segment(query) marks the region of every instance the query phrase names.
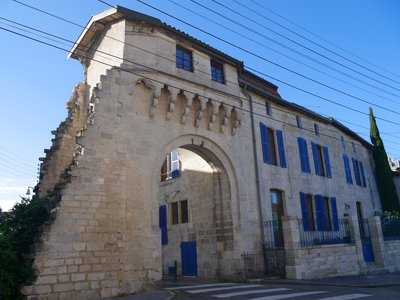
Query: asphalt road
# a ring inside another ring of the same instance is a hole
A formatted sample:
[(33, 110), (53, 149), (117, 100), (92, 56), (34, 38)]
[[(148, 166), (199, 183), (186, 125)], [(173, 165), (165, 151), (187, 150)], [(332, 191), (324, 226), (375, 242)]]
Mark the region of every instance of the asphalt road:
[(278, 299), (312, 300), (316, 299), (333, 300), (367, 299), (396, 300), (400, 300), (400, 283), (396, 286), (374, 287), (357, 287), (343, 286), (321, 285), (295, 284), (249, 283), (244, 284), (238, 283), (195, 283), (197, 284), (173, 285), (166, 284), (159, 290), (141, 294), (118, 298), (118, 300), (174, 300), (190, 300), (210, 299), (215, 300), (221, 299), (236, 300), (280, 300)]

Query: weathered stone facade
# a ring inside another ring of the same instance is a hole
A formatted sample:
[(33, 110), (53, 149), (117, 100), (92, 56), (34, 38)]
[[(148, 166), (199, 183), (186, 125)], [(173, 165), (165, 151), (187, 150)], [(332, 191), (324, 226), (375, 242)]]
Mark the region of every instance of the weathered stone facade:
[[(60, 182), (64, 183), (55, 220), (44, 234), (34, 262), (39, 275), (34, 285), (24, 288), (24, 293), (44, 299), (100, 299), (139, 291), (157, 283), (174, 263), (178, 262), (178, 273), (183, 275), (181, 243), (194, 241), (196, 246), (196, 274), (202, 277), (238, 279), (244, 277), (243, 252), (260, 250), (265, 240), (263, 222), (272, 219), (271, 190), (282, 192), (284, 237), (287, 259), (287, 276), (292, 278), (328, 276), (349, 274), (348, 267), (354, 267), (354, 273), (361, 272), (359, 252), (355, 253), (356, 245), (334, 245), (311, 249), (299, 249), (293, 222), (302, 216), (299, 193), (337, 198), (337, 216), (356, 216), (359, 206), (365, 219), (371, 217), (380, 207), (374, 176), (369, 144), (335, 120), (326, 118), (282, 99), (274, 85), (246, 71), (240, 62), (150, 17), (119, 7), (94, 16), (71, 52), (71, 57), (82, 60), (85, 70), (85, 82), (79, 85), (69, 108), (71, 112), (65, 124), (70, 124), (66, 130), (57, 130), (55, 140), (65, 141), (59, 148), (55, 147), (43, 162), (39, 190), (42, 195)], [(329, 147), (331, 176), (317, 176), (313, 169), (308, 174), (301, 171), (299, 158), (298, 137)], [(286, 167), (264, 163), (259, 127), (260, 122), (277, 132), (282, 131), (286, 160)], [(347, 184), (342, 160), (343, 154), (364, 163), (365, 185)], [(179, 176), (164, 181), (160, 181), (161, 169), (167, 155), (176, 149), (180, 159)], [(190, 50), (195, 69), (190, 71), (176, 66), (177, 44)], [(224, 82), (211, 81), (210, 59), (218, 60), (223, 66)], [(166, 231), (169, 242), (162, 245), (158, 210), (164, 205), (167, 209)], [(180, 216), (173, 222), (171, 204), (187, 201), (187, 218)], [(340, 257), (338, 265), (332, 271), (332, 264), (321, 267), (320, 263), (327, 257), (331, 260)], [(66, 168), (69, 173), (68, 183), (59, 178)], [(299, 117), (303, 126), (295, 125)], [(266, 102), (270, 113), (266, 114)]]

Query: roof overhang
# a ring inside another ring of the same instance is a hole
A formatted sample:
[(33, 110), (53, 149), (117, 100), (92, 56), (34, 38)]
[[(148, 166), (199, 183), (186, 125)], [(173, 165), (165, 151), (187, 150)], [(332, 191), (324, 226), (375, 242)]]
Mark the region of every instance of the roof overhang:
[(93, 16), (89, 21), (68, 54), (68, 58), (72, 58), (79, 59), (79, 57), (85, 57), (86, 53), (90, 48), (98, 33), (102, 31), (106, 24), (112, 23), (125, 18), (138, 20), (154, 25), (158, 26), (163, 23), (158, 19), (120, 6), (115, 6)]

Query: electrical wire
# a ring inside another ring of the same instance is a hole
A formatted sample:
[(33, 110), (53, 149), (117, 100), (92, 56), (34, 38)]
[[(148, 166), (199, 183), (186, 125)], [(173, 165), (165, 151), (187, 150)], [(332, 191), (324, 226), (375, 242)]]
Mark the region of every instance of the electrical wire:
[[(187, 7), (181, 5), (173, 0), (167, 0), (185, 10), (197, 15), (198, 16), (229, 31), (230, 31), (260, 46), (297, 63), (311, 69), (324, 75), (332, 78), (340, 82), (358, 89), (368, 93), (372, 95), (380, 97), (380, 98), (391, 102), (400, 105), (398, 101), (384, 97), (378, 94), (351, 83), (347, 81), (335, 76), (321, 70), (292, 57), (270, 47), (269, 47), (262, 43), (250, 38), (246, 35), (234, 30), (231, 28), (220, 23), (219, 23), (212, 19), (200, 14), (200, 13), (190, 9)], [(360, 80), (331, 67), (325, 64), (321, 63), (328, 68), (330, 68), (357, 81), (359, 81), (365, 84), (369, 84), (368, 83)], [(386, 93), (387, 91), (373, 85), (372, 86), (376, 89)], [(318, 61), (315, 62), (319, 63)]]
[[(64, 49), (63, 49), (65, 51), (69, 51)], [(103, 2), (103, 1), (102, 0), (102, 2)], [(53, 46), (54, 46), (54, 45), (53, 44)], [(263, 114), (263, 116), (264, 116), (264, 115)], [(279, 120), (278, 119), (278, 121), (279, 121)]]
[(400, 75), (394, 73), (386, 69), (382, 68), (382, 67), (367, 60), (345, 49), (317, 34), (298, 24), (279, 14), (270, 9), (254, 0), (248, 0), (256, 4), (263, 9), (275, 15), (298, 28), (299, 28), (304, 31), (331, 45), (338, 49), (339, 49), (351, 55), (356, 58), (365, 62), (375, 67), (376, 68), (386, 72), (396, 77), (400, 78)]
[[(253, 52), (217, 36), (189, 23), (155, 7), (141, 0), (135, 0), (153, 9), (158, 11), (187, 25), (199, 31), (227, 44), (256, 57), (273, 65), (306, 79), (319, 85), (339, 93), (354, 99), (382, 109), (395, 114), (400, 115), (400, 113), (396, 111), (387, 108), (373, 103), (353, 95), (342, 91), (338, 89), (321, 82), (310, 77), (302, 74), (296, 71), (265, 58)], [(296, 88), (299, 90), (304, 90), (300, 88)], [(352, 109), (353, 111), (357, 111), (356, 109)], [(292, 87), (294, 85), (287, 85)], [(282, 83), (284, 81), (279, 81)], [(103, 3), (104, 1), (100, 1)]]
[[(119, 66), (111, 65), (93, 58), (91, 60), (122, 71), (130, 73), (137, 76), (157, 82), (161, 84), (165, 83), (156, 79), (148, 77), (147, 76), (133, 71)], [(69, 50), (60, 47), (37, 39), (32, 37), (27, 36), (23, 34), (4, 28), (0, 26), (0, 29), (31, 40), (54, 48), (62, 51), (69, 52)], [(297, 127), (297, 125), (279, 120), (267, 115), (257, 113), (253, 113), (253, 114), (278, 122), (293, 127)], [(244, 109), (231, 104), (225, 103), (221, 101), (212, 99), (216, 102), (228, 106), (229, 106), (235, 109), (250, 113), (250, 110)], [(196, 95), (200, 97), (204, 98), (208, 100), (208, 98), (197, 93), (189, 90), (185, 89), (185, 92), (194, 96)], [(323, 136), (337, 140), (342, 140), (339, 138), (325, 134), (321, 131), (319, 135)], [(314, 133), (314, 130), (303, 128), (302, 130), (306, 132)], [(176, 89), (181, 89), (179, 87), (169, 84), (169, 86)], [(233, 97), (238, 98), (238, 96), (232, 94), (229, 96)], [(395, 123), (396, 125), (400, 125), (400, 123)], [(350, 141), (344, 141), (350, 143)]]
[[(395, 87), (370, 76), (360, 72), (356, 70), (330, 58), (294, 40), (283, 35), (276, 31), (271, 29), (260, 23), (251, 18), (249, 18), (244, 15), (221, 3), (216, 0), (211, 0), (211, 1), (240, 16), (251, 22), (256, 24), (269, 31), (274, 33), (279, 36), (313, 53), (314, 54), (319, 56), (344, 68), (349, 70), (355, 73), (371, 80), (375, 82), (377, 82), (385, 86), (393, 89), (400, 92), (400, 88)], [(195, 2), (194, 0), (190, 0), (190, 1)], [(400, 84), (400, 83), (396, 81), (396, 83)]]
[[(74, 22), (69, 21), (66, 19), (45, 11), (28, 5), (25, 6), (27, 6), (31, 8), (39, 11), (46, 14), (58, 19), (62, 20), (80, 27), (85, 29), (85, 27)], [(251, 69), (254, 71), (269, 77), (270, 78), (274, 80), (276, 80), (290, 87), (295, 88), (295, 86), (287, 83), (283, 81), (267, 75), (261, 72)], [(313, 93), (309, 93), (303, 89), (299, 88), (296, 87), (297, 90), (307, 93), (312, 96), (317, 97), (323, 100), (327, 101), (325, 97), (320, 97), (317, 95)], [(347, 106), (342, 106), (356, 112), (363, 114), (365, 114), (365, 113), (349, 107)], [(114, 7), (111, 5), (104, 1), (98, 1), (110, 7)], [(378, 107), (382, 107), (374, 104), (367, 101), (368, 104)], [(25, 4), (20, 1), (14, 0), (13, 1), (24, 5), (25, 5)], [(340, 105), (342, 105), (341, 104), (334, 101), (330, 103)], [(399, 113), (395, 111), (391, 111), (392, 113), (399, 114)], [(139, 48), (138, 47), (131, 45), (130, 46), (137, 48)], [(157, 55), (158, 54), (152, 53), (153, 55)], [(382, 118), (376, 117), (377, 119), (381, 119)], [(180, 21), (185, 23), (185, 22), (178, 19)], [(143, 2), (139, 0), (138, 0), (136, 1)], [(193, 26), (189, 24), (189, 25), (193, 27)], [(149, 7), (153, 8), (152, 6)], [(123, 44), (123, 41), (119, 41), (122, 42)]]
[(306, 37), (287, 27), (267, 17), (255, 10), (236, 0), (231, 0), (233, 1), (239, 5), (256, 14), (256, 15), (261, 17), (286, 30), (307, 41), (319, 47), (324, 50), (337, 56), (363, 69), (382, 77), (395, 83), (400, 84), (400, 82), (396, 81), (391, 78), (381, 74), (352, 60), (316, 42)]

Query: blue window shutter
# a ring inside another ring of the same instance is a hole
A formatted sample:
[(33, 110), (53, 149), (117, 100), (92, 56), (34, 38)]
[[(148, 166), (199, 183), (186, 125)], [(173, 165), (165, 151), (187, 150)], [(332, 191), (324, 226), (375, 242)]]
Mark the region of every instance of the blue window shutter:
[(167, 229), (167, 214), (166, 205), (161, 205), (159, 208), (159, 226), (161, 230), (161, 241), (162, 245), (164, 245), (168, 244)]
[(311, 173), (309, 159), (308, 155), (307, 144), (306, 140), (298, 136), (297, 141), (298, 139), (299, 155), (300, 159), (301, 167), (302, 172), (309, 173)]
[(346, 182), (349, 184), (353, 184), (353, 182), (351, 172), (349, 161), (349, 159), (347, 155), (345, 153), (343, 156), (344, 166), (346, 178)]
[(338, 219), (337, 206), (336, 201), (336, 197), (332, 197), (331, 199), (332, 217), (333, 227), (334, 231), (338, 231), (339, 229)]
[(362, 179), (362, 183), (365, 188), (366, 186), (366, 179), (365, 177), (363, 165), (361, 161), (360, 160), (359, 165)]
[(326, 176), (329, 178), (333, 177), (332, 176), (331, 173), (331, 169), (329, 155), (328, 147), (326, 146), (324, 146), (323, 149), (324, 160), (326, 172)]
[(266, 125), (261, 122), (260, 123), (260, 130), (262, 146), (263, 158), (264, 163), (270, 164), (270, 156), (269, 152), (267, 136), (266, 129)]
[(319, 195), (315, 195), (315, 201), (316, 217), (317, 227), (318, 231), (322, 231), (327, 229), (326, 226), (326, 217), (323, 200), (323, 196)]
[(312, 148), (313, 158), (315, 169), (315, 173), (320, 176), (322, 175), (320, 163), (318, 158), (318, 154), (317, 145), (313, 142), (311, 142)]
[(310, 226), (309, 221), (310, 223), (310, 217), (309, 219), (308, 213), (306, 201), (306, 196), (304, 193), (300, 192), (301, 211), (302, 212), (303, 226), (305, 231), (309, 231), (310, 230)]
[(355, 180), (357, 185), (361, 186), (361, 182), (359, 172), (358, 173), (357, 161), (353, 158), (352, 157), (353, 171), (354, 169)]
[(179, 177), (180, 173), (180, 171), (178, 170), (173, 170), (171, 173), (171, 177), (174, 178)]
[(283, 134), (281, 130), (276, 130), (277, 141), (279, 154), (280, 164), (281, 167), (286, 168), (287, 166), (286, 161), (285, 150), (284, 145)]

